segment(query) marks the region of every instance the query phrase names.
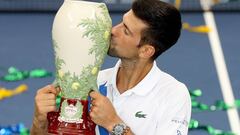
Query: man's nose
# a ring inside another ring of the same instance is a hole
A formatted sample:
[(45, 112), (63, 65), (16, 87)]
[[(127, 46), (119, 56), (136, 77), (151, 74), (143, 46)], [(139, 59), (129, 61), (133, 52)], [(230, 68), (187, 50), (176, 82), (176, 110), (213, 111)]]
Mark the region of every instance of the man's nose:
[(114, 26), (113, 28), (112, 26), (111, 34), (112, 36), (115, 35), (116, 31), (116, 26)]
[(112, 36), (117, 34), (118, 28), (120, 25), (119, 23), (117, 26), (116, 24), (113, 28), (112, 26), (111, 34)]

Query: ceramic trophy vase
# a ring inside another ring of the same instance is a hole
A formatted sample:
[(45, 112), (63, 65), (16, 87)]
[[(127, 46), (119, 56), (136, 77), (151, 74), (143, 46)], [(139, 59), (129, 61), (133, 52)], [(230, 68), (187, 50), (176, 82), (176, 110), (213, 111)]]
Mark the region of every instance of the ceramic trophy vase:
[(103, 3), (90, 2), (78, 0), (65, 0), (63, 4), (58, 11), (55, 17), (52, 30), (52, 38), (55, 55), (56, 75), (55, 83), (61, 88), (61, 94), (62, 96), (60, 106), (57, 112), (52, 112), (48, 113), (48, 134), (74, 135), (95, 135), (95, 125), (91, 120), (88, 112), (89, 108), (88, 97), (89, 90), (98, 90), (97, 81), (97, 76), (106, 55), (109, 45), (112, 24), (106, 5)]

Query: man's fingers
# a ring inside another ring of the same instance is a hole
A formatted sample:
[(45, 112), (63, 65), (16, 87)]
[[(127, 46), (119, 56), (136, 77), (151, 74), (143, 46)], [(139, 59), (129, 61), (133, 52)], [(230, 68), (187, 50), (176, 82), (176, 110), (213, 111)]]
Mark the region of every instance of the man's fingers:
[(90, 113), (94, 115), (95, 114), (97, 114), (98, 110), (98, 108), (94, 106), (92, 106), (90, 110)]
[(90, 93), (93, 92), (94, 92), (94, 90), (90, 90), (88, 94), (90, 97)]
[(99, 102), (95, 101), (97, 100), (92, 100), (91, 102), (92, 106), (99, 106)]
[(44, 100), (39, 103), (41, 106), (55, 106), (56, 104), (56, 100)]
[(56, 86), (55, 89), (57, 90), (57, 94), (55, 95), (58, 95), (61, 90), (60, 86)]
[(99, 98), (103, 96), (98, 92), (94, 91), (90, 91), (89, 95), (93, 100), (94, 98), (94, 100)]
[(44, 93), (52, 93), (56, 95), (58, 94), (58, 90), (52, 85), (48, 85), (44, 87), (40, 89), (39, 89), (37, 93), (39, 94)]
[(43, 101), (44, 100), (55, 100), (56, 99), (56, 95), (52, 93), (48, 93), (46, 94), (40, 94), (35, 97), (35, 100), (39, 102)]

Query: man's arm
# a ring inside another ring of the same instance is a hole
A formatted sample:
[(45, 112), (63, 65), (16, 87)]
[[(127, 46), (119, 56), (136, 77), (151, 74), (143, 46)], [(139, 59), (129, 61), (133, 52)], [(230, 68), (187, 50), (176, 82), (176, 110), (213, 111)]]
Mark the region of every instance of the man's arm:
[(56, 110), (56, 96), (59, 92), (59, 90), (54, 88), (54, 86), (52, 85), (48, 85), (38, 90), (36, 95), (35, 98), (35, 109), (34, 114), (33, 121), (30, 133), (32, 135), (42, 135), (47, 133), (47, 113)]
[[(90, 116), (93, 121), (97, 124), (103, 127), (108, 130), (109, 133), (111, 133), (115, 125), (121, 123), (125, 123), (121, 119), (117, 114), (112, 104), (108, 98), (95, 91), (93, 91), (89, 94), (92, 99), (91, 105), (92, 104), (90, 111)], [(125, 134), (123, 135), (134, 135), (130, 128), (129, 128)]]

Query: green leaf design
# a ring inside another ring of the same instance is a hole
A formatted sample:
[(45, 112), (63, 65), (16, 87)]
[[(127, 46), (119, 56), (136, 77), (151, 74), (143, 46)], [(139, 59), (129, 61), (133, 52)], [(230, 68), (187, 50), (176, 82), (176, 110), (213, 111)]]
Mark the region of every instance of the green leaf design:
[(93, 47), (89, 50), (89, 54), (91, 54), (95, 53), (95, 59), (96, 57), (95, 64), (96, 66), (100, 68), (99, 66), (103, 63), (103, 59), (105, 56), (107, 52), (108, 48), (109, 47), (105, 45), (109, 45), (110, 39), (110, 37), (111, 25), (108, 25), (112, 23), (110, 18), (108, 14), (107, 8), (106, 8), (105, 4), (102, 4), (98, 7), (102, 9), (101, 12), (102, 10), (101, 15), (102, 13), (103, 17), (100, 17), (95, 14), (95, 19), (89, 19), (89, 18), (82, 20), (80, 24), (77, 26), (80, 26), (85, 27), (86, 31), (84, 32), (83, 37), (88, 37), (94, 43)]

